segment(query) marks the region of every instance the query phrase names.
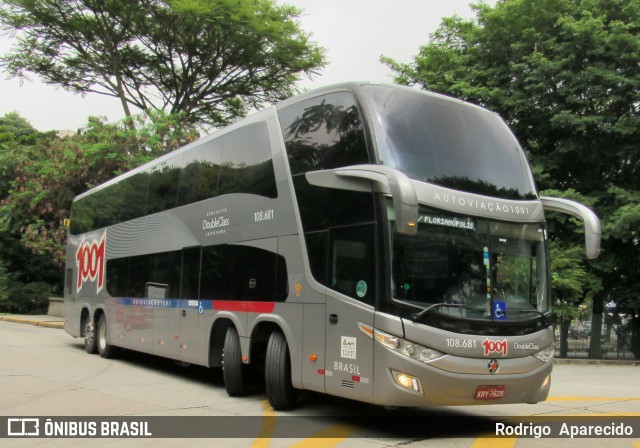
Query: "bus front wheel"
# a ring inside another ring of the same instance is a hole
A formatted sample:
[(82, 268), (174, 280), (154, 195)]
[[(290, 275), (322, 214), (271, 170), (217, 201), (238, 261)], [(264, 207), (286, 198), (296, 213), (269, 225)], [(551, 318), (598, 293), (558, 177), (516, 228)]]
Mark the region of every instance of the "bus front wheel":
[(297, 404), (297, 390), (292, 386), (291, 377), (291, 366), (290, 355), (286, 338), (282, 332), (278, 331), (274, 331), (270, 336), (267, 348), (267, 353), (265, 367), (265, 378), (267, 398), (271, 406), (276, 410), (285, 410), (292, 409)]
[(222, 366), (223, 370), (223, 378), (226, 390), (229, 396), (243, 396), (247, 394), (248, 390), (248, 381), (247, 368), (242, 363), (242, 355), (239, 336), (237, 330), (234, 326), (230, 326), (227, 330), (224, 341)]

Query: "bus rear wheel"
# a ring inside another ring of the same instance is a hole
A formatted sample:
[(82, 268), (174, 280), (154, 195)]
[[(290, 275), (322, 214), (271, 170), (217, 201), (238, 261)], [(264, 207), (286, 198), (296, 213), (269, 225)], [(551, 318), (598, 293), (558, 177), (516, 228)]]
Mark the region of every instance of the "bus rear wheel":
[(242, 363), (242, 355), (239, 336), (237, 330), (234, 326), (230, 326), (227, 330), (224, 341), (222, 366), (223, 372), (223, 378), (226, 390), (229, 396), (243, 396), (247, 394), (248, 390), (248, 377), (247, 368)]
[(282, 332), (278, 331), (274, 331), (270, 336), (267, 349), (265, 368), (265, 374), (266, 392), (269, 403), (275, 410), (286, 410), (294, 408), (297, 402), (297, 391), (293, 386), (291, 380), (291, 366), (290, 355), (286, 338)]
[(97, 343), (96, 327), (93, 323), (92, 319), (88, 315), (82, 323), (83, 327), (85, 351), (90, 354), (94, 354), (98, 352)]
[(100, 315), (96, 332), (97, 345), (98, 351), (101, 357), (105, 358), (109, 358), (113, 357), (115, 352), (115, 348), (111, 346), (108, 342), (107, 337), (107, 323), (105, 314), (104, 313)]

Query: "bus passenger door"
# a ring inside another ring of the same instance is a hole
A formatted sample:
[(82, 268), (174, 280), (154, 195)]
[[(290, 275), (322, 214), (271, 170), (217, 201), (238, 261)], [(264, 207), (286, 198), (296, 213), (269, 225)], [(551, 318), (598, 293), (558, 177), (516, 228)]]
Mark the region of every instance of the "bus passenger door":
[(201, 251), (200, 247), (186, 248), (182, 252), (181, 292), (179, 326), (178, 355), (178, 359), (184, 362), (195, 363), (201, 363), (200, 354), (200, 350), (202, 346), (200, 335), (200, 326), (204, 311), (198, 298), (199, 294), (200, 269)]
[[(373, 225), (366, 225), (329, 230), (329, 241), (328, 290), (326, 306), (326, 364), (325, 383), (326, 393), (370, 402), (372, 398), (373, 377), (373, 339), (359, 328), (359, 323), (372, 327), (374, 319), (375, 273), (374, 240)], [(336, 295), (333, 291), (341, 293)]]

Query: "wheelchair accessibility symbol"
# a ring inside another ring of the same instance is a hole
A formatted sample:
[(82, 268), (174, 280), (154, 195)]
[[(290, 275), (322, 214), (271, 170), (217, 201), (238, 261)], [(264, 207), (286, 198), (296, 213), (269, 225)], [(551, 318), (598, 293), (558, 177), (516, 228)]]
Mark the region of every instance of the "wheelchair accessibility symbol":
[(506, 320), (506, 302), (495, 301), (493, 304), (493, 312), (494, 320)]
[(204, 312), (203, 304), (200, 300), (198, 308), (198, 314), (203, 314)]

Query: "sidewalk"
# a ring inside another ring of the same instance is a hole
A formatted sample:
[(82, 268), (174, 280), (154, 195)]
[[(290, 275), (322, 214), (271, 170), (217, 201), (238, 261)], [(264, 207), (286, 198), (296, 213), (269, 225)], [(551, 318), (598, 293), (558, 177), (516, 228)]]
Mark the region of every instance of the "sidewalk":
[(27, 324), (37, 326), (52, 328), (63, 329), (64, 327), (64, 318), (60, 317), (45, 315), (5, 315), (0, 317), (0, 321), (3, 321), (16, 323)]

